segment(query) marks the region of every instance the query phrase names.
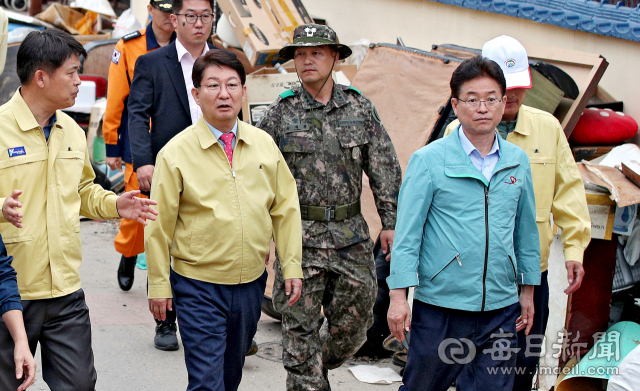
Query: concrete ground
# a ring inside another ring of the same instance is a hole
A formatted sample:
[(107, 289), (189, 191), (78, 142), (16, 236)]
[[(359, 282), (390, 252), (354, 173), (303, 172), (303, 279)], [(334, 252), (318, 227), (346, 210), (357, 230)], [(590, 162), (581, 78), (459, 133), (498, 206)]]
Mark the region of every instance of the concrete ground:
[[(134, 287), (128, 292), (121, 291), (117, 285), (116, 272), (120, 256), (114, 249), (113, 241), (118, 229), (117, 221), (82, 221), (81, 226), (83, 249), (83, 263), (81, 269), (82, 283), (91, 317), (93, 334), (93, 347), (98, 380), (96, 390), (101, 391), (169, 391), (186, 390), (187, 378), (182, 345), (178, 352), (165, 352), (154, 349), (153, 342), (155, 324), (147, 306), (146, 291), (146, 271), (136, 269)], [(258, 355), (247, 357), (240, 391), (285, 390), (286, 373), (281, 363), (267, 359), (278, 355), (269, 355), (264, 345)], [(400, 384), (386, 385), (375, 385), (358, 382), (347, 368), (356, 365), (373, 365), (392, 368), (398, 372), (398, 367), (393, 366), (390, 359), (377, 361), (353, 360), (328, 374), (333, 391), (369, 390), (380, 391), (397, 390)], [(255, 338), (259, 345), (272, 343), (275, 348), (281, 339), (279, 322), (263, 314)], [(49, 390), (41, 375), (40, 360), (38, 356), (38, 374), (36, 382), (29, 390)]]

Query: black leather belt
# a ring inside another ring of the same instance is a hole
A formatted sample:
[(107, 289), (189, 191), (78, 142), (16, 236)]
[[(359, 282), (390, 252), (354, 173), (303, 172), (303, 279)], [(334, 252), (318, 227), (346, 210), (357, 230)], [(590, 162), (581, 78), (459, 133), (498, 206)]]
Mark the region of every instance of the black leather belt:
[(343, 205), (321, 206), (300, 205), (301, 211), (301, 216), (303, 220), (324, 221), (341, 221), (358, 215), (361, 211), (360, 201), (359, 200), (352, 203)]

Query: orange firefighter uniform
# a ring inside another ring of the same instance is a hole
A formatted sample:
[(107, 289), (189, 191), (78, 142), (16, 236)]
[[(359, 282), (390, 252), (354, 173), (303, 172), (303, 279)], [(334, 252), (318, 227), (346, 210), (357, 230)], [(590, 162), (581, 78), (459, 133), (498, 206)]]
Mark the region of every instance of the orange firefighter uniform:
[[(108, 80), (107, 106), (103, 123), (103, 135), (105, 140), (107, 157), (121, 157), (125, 164), (125, 191), (139, 190), (137, 176), (133, 169), (128, 132), (128, 119), (127, 104), (131, 81), (133, 80), (135, 64), (138, 57), (160, 47), (154, 35), (151, 22), (147, 27), (124, 36), (117, 43), (113, 53), (109, 71)], [(131, 257), (144, 252), (144, 234), (143, 225), (133, 220), (121, 219), (119, 232), (115, 239), (115, 249), (125, 257)], [(171, 37), (172, 42), (175, 38), (175, 33)], [(140, 197), (148, 198), (141, 194)]]

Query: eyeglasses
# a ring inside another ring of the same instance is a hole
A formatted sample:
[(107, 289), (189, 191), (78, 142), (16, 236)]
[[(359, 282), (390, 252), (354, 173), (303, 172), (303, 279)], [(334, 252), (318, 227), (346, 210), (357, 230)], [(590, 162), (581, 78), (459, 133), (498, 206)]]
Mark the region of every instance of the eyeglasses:
[(190, 24), (194, 24), (196, 23), (198, 18), (200, 18), (203, 24), (208, 24), (212, 22), (213, 20), (214, 15), (212, 14), (205, 14), (201, 15), (191, 14), (175, 14), (176, 16), (180, 15), (184, 15), (185, 17), (186, 22)]
[[(202, 87), (206, 87), (209, 92), (213, 94), (214, 93), (219, 93), (221, 89), (221, 85), (218, 83), (212, 83), (214, 84), (204, 85), (199, 86)], [(225, 85), (226, 90), (229, 92), (234, 92), (238, 91), (241, 87), (240, 83), (230, 82)]]
[(478, 99), (472, 98), (464, 100), (458, 98), (457, 100), (465, 103), (467, 108), (470, 110), (477, 110), (483, 102), (488, 110), (493, 110), (497, 109), (499, 105), (502, 101), (502, 99), (492, 98), (483, 101)]

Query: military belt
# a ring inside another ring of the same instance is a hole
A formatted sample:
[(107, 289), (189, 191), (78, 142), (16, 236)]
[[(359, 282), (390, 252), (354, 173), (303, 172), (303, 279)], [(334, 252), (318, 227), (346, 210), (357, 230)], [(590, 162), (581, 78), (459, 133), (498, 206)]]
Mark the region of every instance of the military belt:
[(359, 214), (361, 210), (360, 199), (352, 203), (343, 205), (321, 206), (300, 205), (301, 209), (301, 216), (303, 220), (324, 221), (341, 221), (355, 216)]

